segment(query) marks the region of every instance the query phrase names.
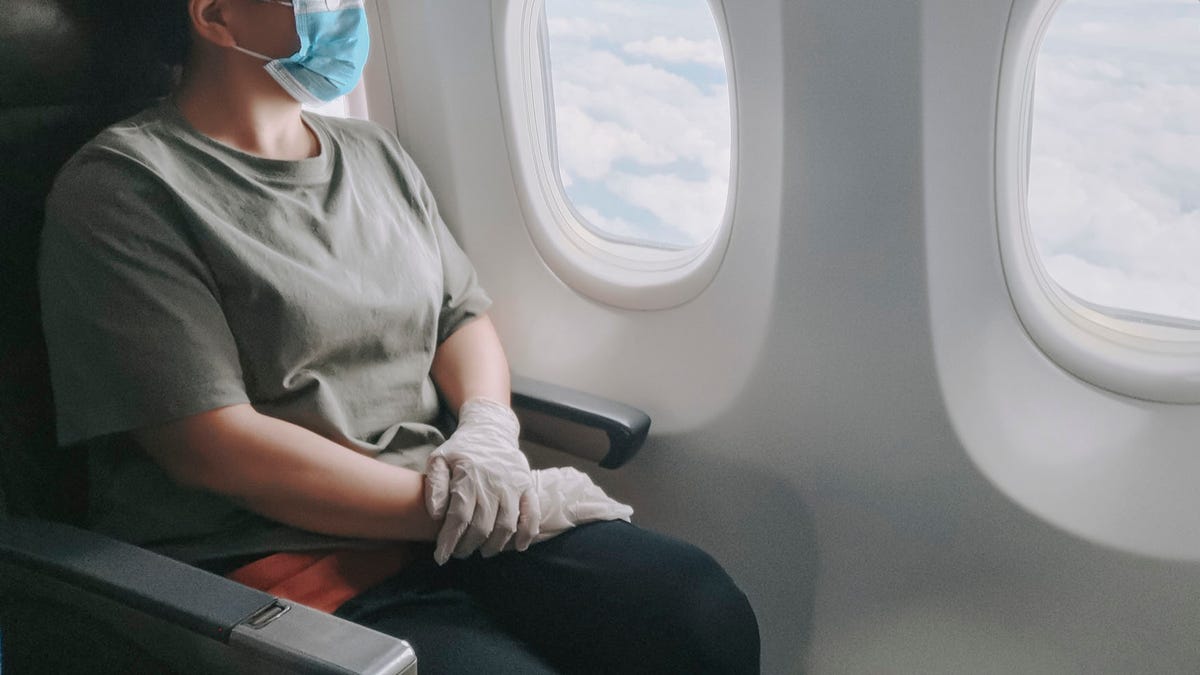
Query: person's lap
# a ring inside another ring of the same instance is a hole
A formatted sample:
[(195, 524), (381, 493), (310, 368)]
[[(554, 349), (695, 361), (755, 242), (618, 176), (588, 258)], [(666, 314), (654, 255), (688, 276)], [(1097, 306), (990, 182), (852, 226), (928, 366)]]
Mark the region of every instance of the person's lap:
[[(499, 672), (510, 657), (539, 663), (539, 656), (563, 672), (758, 672), (758, 632), (754, 616), (743, 595), (711, 557), (691, 545), (618, 521), (582, 526), (521, 553), (506, 553), (489, 560), (476, 556), (437, 567), (429, 555), (394, 577), (344, 604), (337, 615), (412, 641), (423, 666), (434, 672), (478, 672), (481, 661), (472, 669), (463, 659), (463, 648), (479, 652), (489, 672)], [(443, 658), (443, 652), (457, 652), (458, 666)], [(539, 665), (530, 665), (520, 672), (538, 672)]]
[(376, 596), (351, 608), (344, 606), (335, 614), (385, 633), (407, 640), (417, 652), (420, 672), (425, 673), (488, 673), (519, 675), (549, 674), (558, 672), (526, 645), (508, 633), (464, 591), (450, 588), (439, 589), (418, 588), (399, 591), (390, 597)]

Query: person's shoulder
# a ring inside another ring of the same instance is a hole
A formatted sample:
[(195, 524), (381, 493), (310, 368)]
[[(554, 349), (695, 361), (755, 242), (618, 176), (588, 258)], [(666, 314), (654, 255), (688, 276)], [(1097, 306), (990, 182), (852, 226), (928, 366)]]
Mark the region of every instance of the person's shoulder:
[(59, 170), (47, 195), (45, 227), (64, 226), (89, 220), (75, 216), (86, 213), (117, 212), (151, 201), (162, 201), (165, 191), (160, 167), (170, 149), (164, 148), (161, 111), (151, 107), (106, 128), (76, 151)]
[(173, 135), (166, 110), (167, 103), (159, 102), (107, 127), (85, 144), (76, 154), (86, 156), (98, 154), (112, 154), (136, 156), (142, 156), (162, 147), (164, 139)]
[(411, 203), (427, 210), (422, 204), (423, 195), (428, 189), (421, 171), (412, 157), (392, 131), (376, 123), (367, 120), (348, 118), (320, 117), (341, 149), (348, 163), (365, 163), (376, 169), (386, 170), (399, 184)]
[(381, 125), (369, 120), (359, 118), (320, 114), (315, 112), (307, 111), (303, 114), (308, 118), (317, 120), (322, 124), (332, 133), (349, 138), (369, 138), (383, 140), (391, 134)]
[(385, 144), (395, 141), (390, 133), (380, 125), (368, 120), (346, 117), (342, 117), (306, 112), (306, 116), (311, 120), (315, 120), (324, 126), (328, 132), (340, 145)]
[(384, 156), (408, 165), (412, 161), (392, 131), (372, 121), (361, 119), (317, 115), (311, 114), (323, 124), (340, 147), (353, 151)]
[(158, 161), (157, 156), (168, 152), (164, 138), (169, 135), (160, 103), (152, 106), (107, 127), (86, 143), (71, 156), (60, 170), (55, 181), (55, 187), (69, 183), (95, 187), (109, 185), (115, 180), (143, 178), (149, 169)]

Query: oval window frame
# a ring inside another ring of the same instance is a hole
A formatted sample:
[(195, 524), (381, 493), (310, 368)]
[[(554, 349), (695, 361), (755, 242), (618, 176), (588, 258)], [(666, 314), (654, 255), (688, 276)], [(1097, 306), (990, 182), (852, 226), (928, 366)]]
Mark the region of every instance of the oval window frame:
[[(1138, 321), (1109, 314), (1067, 292), (1051, 278), (1043, 264), (1033, 236), (1028, 207), (1028, 183), (1035, 72), (1045, 34), (1063, 0), (1035, 1), (1013, 5), (1002, 58), (999, 86), (996, 137), (996, 206), (1001, 260), (1010, 295), (1020, 321), (1039, 348), (1056, 363), (1084, 381), (1118, 394), (1149, 401), (1184, 404), (1200, 404), (1200, 332), (1185, 321)], [(1124, 314), (1135, 318), (1135, 311)]]
[(545, 57), (544, 0), (493, 0), (493, 32), (501, 102), (506, 125), (510, 159), (520, 203), (532, 242), (545, 263), (566, 284), (588, 298), (617, 308), (639, 310), (663, 310), (682, 305), (698, 297), (716, 276), (731, 239), (737, 208), (739, 169), (739, 123), (735, 70), (722, 0), (708, 0), (725, 56), (731, 121), (730, 178), (724, 213), (714, 233), (698, 246), (681, 249), (650, 245), (602, 235), (578, 214), (561, 185), (555, 154), (557, 150), (556, 132), (548, 92), (550, 75)]

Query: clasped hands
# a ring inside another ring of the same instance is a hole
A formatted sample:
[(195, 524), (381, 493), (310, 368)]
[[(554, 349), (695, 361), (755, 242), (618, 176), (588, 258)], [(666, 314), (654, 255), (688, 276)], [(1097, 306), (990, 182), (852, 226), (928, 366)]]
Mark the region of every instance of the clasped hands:
[(445, 519), (437, 537), (434, 558), (440, 566), (452, 557), (466, 558), (477, 550), (486, 558), (507, 550), (525, 551), (531, 544), (549, 539), (579, 524), (603, 520), (629, 520), (633, 509), (608, 497), (587, 475), (572, 468), (532, 470), (518, 446), (519, 423), (511, 407), (479, 396), (466, 401), (460, 409), (457, 429), (428, 459), (425, 477), (426, 507), (432, 517)]

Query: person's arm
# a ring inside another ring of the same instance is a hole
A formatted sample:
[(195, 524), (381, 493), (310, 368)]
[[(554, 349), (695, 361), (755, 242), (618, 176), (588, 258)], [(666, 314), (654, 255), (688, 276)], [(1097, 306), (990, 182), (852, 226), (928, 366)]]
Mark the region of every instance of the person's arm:
[(511, 405), (511, 383), (508, 363), (498, 335), (489, 317), (485, 314), (469, 320), (461, 325), (437, 347), (432, 364), (430, 374), (451, 411), (457, 415), (464, 402), (476, 397), (484, 397), (506, 405)]
[(310, 531), (345, 537), (418, 541), (434, 541), (442, 522), (431, 518), (424, 504), (424, 488), (421, 474), (367, 457), (302, 427), (257, 412), (249, 403), (224, 407), (132, 432), (136, 441), (178, 484), (221, 494), (268, 518)]
[(514, 548), (525, 551), (539, 530), (540, 508), (528, 462), (518, 445), (519, 423), (510, 406), (511, 386), (507, 360), (491, 319), (482, 314), (459, 325), (437, 347), (430, 374), (451, 411), (457, 415), (459, 424), (448, 440), (431, 454), (426, 473), (426, 507), (431, 514), (445, 518), (434, 552), (435, 561), (442, 565), (452, 556), (465, 557), (478, 550), (486, 557), (500, 553), (512, 540)]

